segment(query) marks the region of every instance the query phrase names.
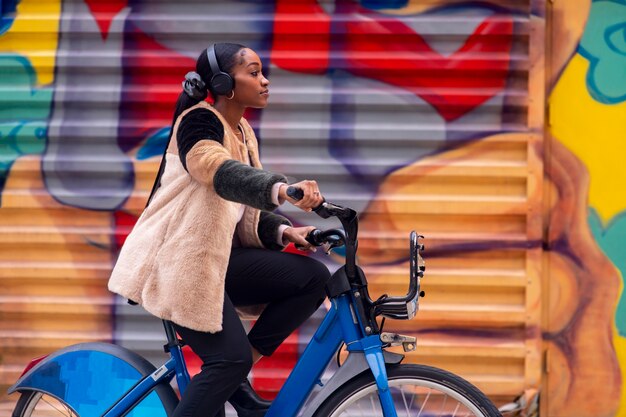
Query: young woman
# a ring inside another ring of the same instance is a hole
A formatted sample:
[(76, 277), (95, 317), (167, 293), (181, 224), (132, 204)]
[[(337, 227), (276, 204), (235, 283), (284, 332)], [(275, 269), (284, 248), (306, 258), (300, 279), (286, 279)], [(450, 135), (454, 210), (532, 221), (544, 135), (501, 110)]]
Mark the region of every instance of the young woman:
[[(196, 64), (196, 72), (187, 73), (177, 104), (160, 184), (123, 247), (109, 282), (110, 290), (138, 303), (155, 316), (172, 321), (177, 331), (203, 362), (200, 373), (193, 378), (175, 413), (175, 417), (217, 415), (227, 400), (236, 408), (239, 416), (261, 417), (270, 404), (256, 396), (247, 379), (251, 367), (260, 357), (271, 355), (282, 342), (319, 307), (324, 298), (324, 287), (330, 273), (323, 264), (309, 257), (280, 252), (291, 241), (306, 250), (313, 250), (304, 237), (314, 227), (293, 227), (287, 219), (271, 212), (285, 200), (308, 212), (323, 202), (317, 183), (309, 180), (291, 184), (303, 190), (305, 196), (297, 202), (286, 196), (287, 179), (282, 175), (262, 170), (254, 131), (243, 117), (246, 108), (265, 108), (269, 97), (269, 81), (263, 76), (261, 60), (253, 50), (237, 44), (216, 44), (201, 53)], [(247, 336), (234, 306), (258, 306), (265, 307)], [(214, 106), (204, 101), (209, 92), (214, 98)]]

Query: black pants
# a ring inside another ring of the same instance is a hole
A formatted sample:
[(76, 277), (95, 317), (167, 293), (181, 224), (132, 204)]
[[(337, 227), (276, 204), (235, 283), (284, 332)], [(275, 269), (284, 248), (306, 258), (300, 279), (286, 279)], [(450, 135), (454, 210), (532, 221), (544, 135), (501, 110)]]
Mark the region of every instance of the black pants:
[[(193, 377), (173, 417), (211, 417), (215, 415), (248, 374), (252, 366), (251, 346), (265, 356), (271, 355), (281, 343), (319, 307), (325, 298), (324, 287), (329, 277), (329, 271), (322, 263), (305, 256), (261, 249), (235, 248), (232, 252), (226, 278), (226, 292), (224, 302), (222, 331), (217, 333), (205, 333), (174, 325), (180, 336), (202, 360), (201, 372)], [(247, 336), (234, 306), (258, 305), (268, 304)]]

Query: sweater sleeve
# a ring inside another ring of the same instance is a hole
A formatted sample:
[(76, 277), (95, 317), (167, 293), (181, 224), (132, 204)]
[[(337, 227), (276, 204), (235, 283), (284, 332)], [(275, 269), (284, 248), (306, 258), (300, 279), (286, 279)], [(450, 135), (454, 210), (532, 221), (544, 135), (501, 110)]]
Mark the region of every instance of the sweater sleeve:
[(219, 196), (224, 199), (248, 205), (259, 209), (271, 211), (278, 207), (272, 196), (272, 187), (279, 182), (287, 182), (286, 178), (282, 175), (249, 166), (234, 159), (223, 145), (224, 137), (224, 127), (221, 121), (212, 111), (205, 109), (195, 109), (184, 116), (179, 125), (177, 136), (179, 155), (182, 164), (192, 177), (200, 182), (213, 187)]
[(282, 250), (285, 245), (279, 245), (277, 235), (280, 226), (283, 225), (292, 226), (291, 222), (283, 216), (265, 211), (261, 211), (258, 226), (258, 234), (261, 241), (267, 249), (278, 250)]
[(283, 175), (248, 166), (235, 160), (226, 160), (218, 169), (213, 180), (213, 182), (216, 192), (224, 199), (241, 203), (261, 210), (272, 211), (279, 207), (272, 200), (272, 189), (275, 183), (282, 182), (286, 184), (287, 180)]

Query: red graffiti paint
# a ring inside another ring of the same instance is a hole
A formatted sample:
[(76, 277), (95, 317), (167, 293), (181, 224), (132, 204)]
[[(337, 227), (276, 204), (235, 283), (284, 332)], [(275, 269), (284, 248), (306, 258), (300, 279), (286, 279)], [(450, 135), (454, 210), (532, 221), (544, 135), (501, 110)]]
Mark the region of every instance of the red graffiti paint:
[(272, 399), (275, 397), (287, 378), (289, 374), (297, 362), (299, 355), (299, 331), (296, 330), (282, 343), (272, 356), (263, 358), (254, 366), (253, 371), (252, 385), (259, 394), (265, 398)]
[(106, 1), (96, 0), (84, 0), (86, 4), (89, 8), (100, 29), (103, 39), (107, 38), (111, 23), (117, 14), (128, 5), (128, 0), (110, 0)]
[(130, 232), (138, 219), (138, 217), (122, 210), (118, 210), (113, 213), (114, 221), (114, 239), (116, 250), (119, 250), (123, 245)]
[(273, 48), (271, 54), (271, 59), (274, 64), (282, 68), (292, 71), (316, 74), (323, 74), (328, 70), (329, 64), (330, 25), (331, 19), (317, 2), (317, 0), (305, 0), (296, 2), (279, 0), (276, 4), (274, 26)]
[(120, 137), (120, 146), (126, 150), (136, 146), (152, 134), (162, 128), (171, 124), (173, 112), (178, 96), (182, 91), (181, 83), (184, 79), (185, 74), (195, 68), (195, 60), (166, 47), (130, 23), (125, 34), (125, 49), (134, 53), (123, 56), (124, 72), (124, 82), (123, 99), (121, 104)]
[[(375, 80), (410, 91), (432, 105), (446, 121), (455, 120), (481, 105), (504, 89), (509, 72), (510, 56), (513, 37), (513, 20), (511, 15), (495, 13), (485, 18), (467, 38), (464, 44), (450, 55), (445, 56), (434, 50), (422, 36), (397, 18), (366, 9), (353, 2), (339, 2), (332, 18), (313, 0), (299, 2), (296, 6), (285, 0), (277, 2), (272, 58), (275, 65), (290, 71), (317, 74), (322, 74), (332, 69), (342, 69), (361, 77)], [(300, 34), (306, 28), (307, 34)]]
[(194, 353), (189, 346), (184, 346), (182, 349), (183, 355), (188, 372), (191, 378), (200, 372), (202, 364), (201, 358)]

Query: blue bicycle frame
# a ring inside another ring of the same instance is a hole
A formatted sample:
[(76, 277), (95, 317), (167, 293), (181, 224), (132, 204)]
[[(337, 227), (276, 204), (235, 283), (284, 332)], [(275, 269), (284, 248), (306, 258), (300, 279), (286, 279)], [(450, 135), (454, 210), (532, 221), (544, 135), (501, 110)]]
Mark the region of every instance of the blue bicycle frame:
[[(332, 299), (331, 308), (319, 327), (266, 414), (266, 417), (296, 417), (312, 390), (315, 384), (319, 384), (322, 373), (342, 343), (345, 343), (350, 354), (363, 354), (369, 368), (373, 373), (377, 386), (384, 417), (398, 417), (388, 387), (385, 360), (379, 335), (364, 336), (363, 327), (353, 309), (351, 294), (343, 294)], [(141, 381), (106, 412), (102, 417), (119, 417), (136, 404), (149, 392), (159, 384), (170, 381), (175, 375), (182, 394), (185, 390), (189, 379), (180, 347), (179, 345), (169, 346), (171, 357), (169, 361)]]
[(320, 376), (343, 341), (350, 353), (363, 353), (374, 376), (377, 386), (384, 417), (397, 417), (392, 398), (388, 386), (387, 376), (381, 341), (378, 335), (364, 336), (362, 327), (352, 307), (351, 295), (344, 294), (333, 299), (331, 308), (302, 355), (266, 414), (266, 417), (296, 416), (315, 384), (320, 383)]

